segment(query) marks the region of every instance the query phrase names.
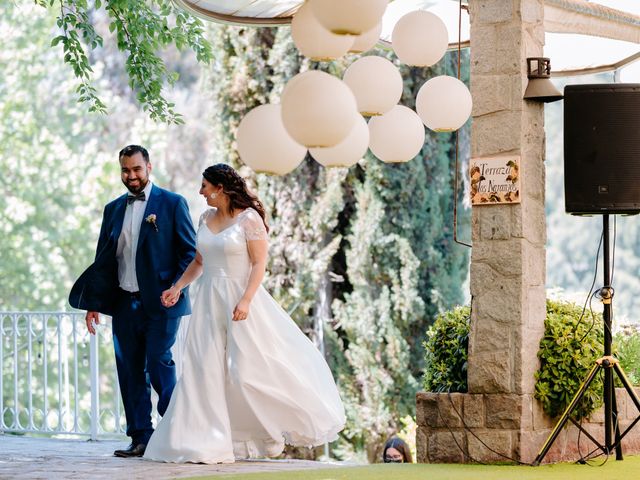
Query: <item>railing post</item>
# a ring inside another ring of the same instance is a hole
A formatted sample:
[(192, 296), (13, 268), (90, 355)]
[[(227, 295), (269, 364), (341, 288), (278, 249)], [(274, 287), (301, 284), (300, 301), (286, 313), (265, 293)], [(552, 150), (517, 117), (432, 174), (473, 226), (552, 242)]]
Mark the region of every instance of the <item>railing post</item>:
[(4, 366), (4, 336), (5, 332), (4, 329), (4, 313), (0, 317), (0, 433), (4, 433), (5, 426), (4, 417), (4, 384), (3, 380)]
[(90, 378), (91, 400), (91, 422), (90, 439), (93, 441), (97, 440), (99, 420), (99, 369), (98, 364), (99, 360), (97, 331), (95, 335), (90, 335)]
[(13, 323), (13, 359), (14, 399), (14, 422), (11, 428), (17, 429), (21, 429), (21, 426), (19, 422), (19, 398), (18, 394), (19, 390), (19, 384), (18, 379), (19, 371), (18, 364), (19, 366), (18, 345), (18, 319), (19, 315), (14, 315), (12, 319)]
[(27, 324), (26, 328), (27, 338), (27, 375), (28, 395), (28, 429), (35, 429), (34, 423), (33, 406), (33, 394), (31, 386), (33, 382), (32, 376), (34, 367), (33, 368), (32, 341), (32, 319), (31, 315), (26, 317)]

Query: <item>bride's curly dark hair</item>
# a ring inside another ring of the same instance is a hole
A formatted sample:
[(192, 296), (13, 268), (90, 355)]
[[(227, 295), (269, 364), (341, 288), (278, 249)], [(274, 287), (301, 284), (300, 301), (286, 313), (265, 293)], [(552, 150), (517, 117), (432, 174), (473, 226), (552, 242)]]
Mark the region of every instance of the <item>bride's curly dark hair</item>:
[(229, 198), (229, 214), (233, 214), (234, 209), (239, 209), (254, 208), (261, 217), (268, 233), (269, 227), (266, 221), (266, 216), (264, 207), (262, 203), (256, 195), (249, 191), (245, 181), (238, 173), (238, 172), (228, 165), (220, 163), (206, 168), (202, 175), (207, 181), (216, 186), (221, 186), (224, 192)]

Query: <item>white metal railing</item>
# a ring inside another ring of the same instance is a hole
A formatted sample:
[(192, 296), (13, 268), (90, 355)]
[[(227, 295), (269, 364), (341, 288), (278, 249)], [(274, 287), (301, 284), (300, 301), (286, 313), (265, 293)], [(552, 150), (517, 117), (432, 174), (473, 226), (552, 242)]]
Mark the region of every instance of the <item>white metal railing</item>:
[(117, 379), (109, 318), (97, 330), (96, 335), (89, 335), (86, 329), (83, 312), (0, 312), (0, 431), (8, 432), (85, 435), (95, 440), (100, 437), (124, 434), (126, 424)]
[[(96, 335), (90, 335), (86, 328), (84, 312), (0, 312), (0, 432), (82, 435), (95, 439), (125, 435), (126, 421), (120, 395), (112, 339), (110, 318), (102, 316), (100, 325), (96, 326)], [(189, 321), (188, 315), (182, 319), (173, 353), (179, 376), (181, 371), (182, 348)], [(152, 390), (153, 420), (157, 422), (157, 395)]]

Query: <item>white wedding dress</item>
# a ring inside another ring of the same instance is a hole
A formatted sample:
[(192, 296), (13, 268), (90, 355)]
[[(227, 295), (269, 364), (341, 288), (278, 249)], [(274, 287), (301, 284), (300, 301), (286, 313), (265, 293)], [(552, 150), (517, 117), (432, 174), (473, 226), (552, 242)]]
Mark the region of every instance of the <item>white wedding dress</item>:
[(203, 275), (196, 295), (185, 341), (182, 374), (175, 388), (167, 410), (149, 441), (144, 458), (166, 462), (231, 463), (237, 458), (250, 458), (280, 455), (285, 444), (300, 446), (314, 446), (335, 440), (345, 424), (344, 409), (330, 370), (320, 352), (261, 285), (251, 303), (247, 320), (232, 322), (232, 312), (245, 291), (251, 268), (246, 241), (268, 238), (261, 218), (255, 210), (248, 209), (239, 214), (235, 223), (219, 233), (213, 233), (207, 225), (206, 216), (216, 213), (214, 208), (203, 213), (197, 235), (197, 249), (203, 258)]

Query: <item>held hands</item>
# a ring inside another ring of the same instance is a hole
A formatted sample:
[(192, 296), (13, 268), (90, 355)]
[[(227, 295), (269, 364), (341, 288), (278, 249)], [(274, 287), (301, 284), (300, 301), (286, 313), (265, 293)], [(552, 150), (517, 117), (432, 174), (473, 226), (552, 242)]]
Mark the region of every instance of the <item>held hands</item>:
[(163, 306), (169, 308), (176, 304), (179, 298), (180, 298), (181, 290), (174, 285), (168, 289), (164, 291), (161, 295), (161, 302)]
[(86, 325), (88, 330), (90, 334), (95, 335), (96, 331), (95, 330), (95, 325), (96, 325), (100, 324), (99, 313), (100, 312), (92, 311), (87, 311), (85, 318)]
[(232, 320), (235, 321), (242, 321), (247, 319), (250, 304), (250, 300), (242, 298), (236, 306), (233, 311)]

